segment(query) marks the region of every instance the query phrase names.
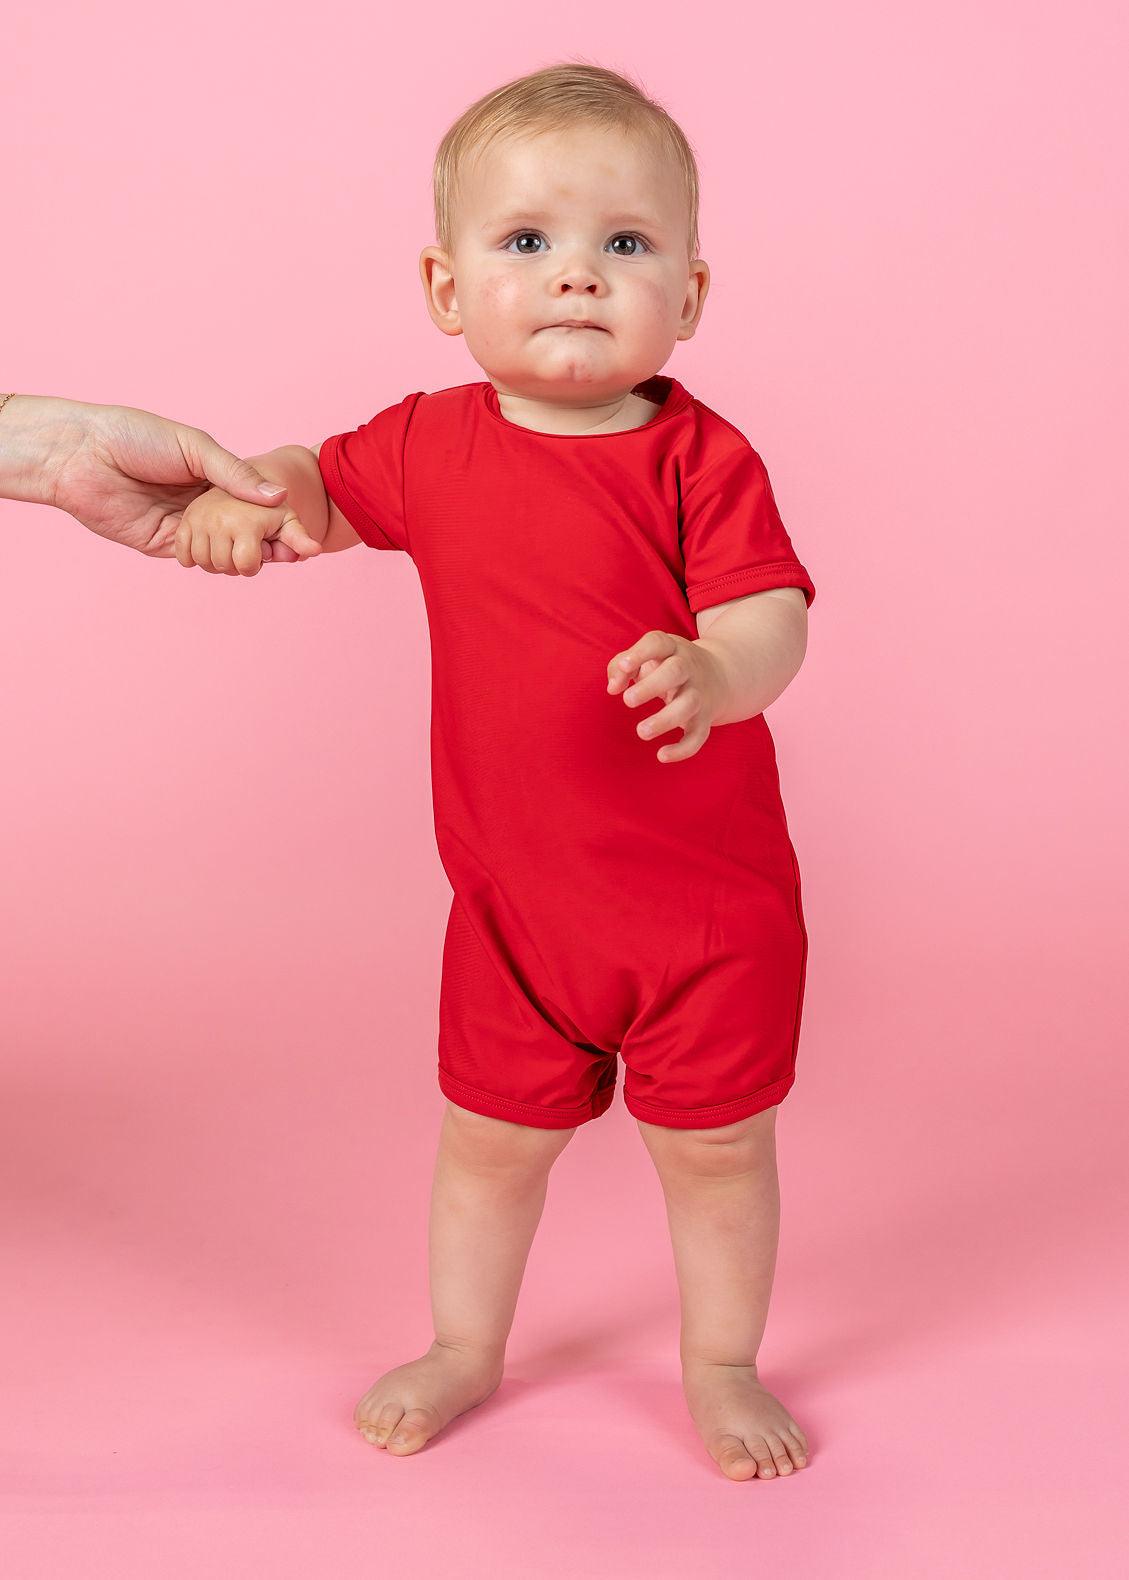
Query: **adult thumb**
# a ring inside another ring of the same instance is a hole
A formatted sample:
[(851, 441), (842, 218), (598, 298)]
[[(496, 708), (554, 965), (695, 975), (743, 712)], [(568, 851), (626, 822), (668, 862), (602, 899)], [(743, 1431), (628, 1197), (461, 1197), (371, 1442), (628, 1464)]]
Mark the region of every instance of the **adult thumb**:
[(236, 456), (217, 443), (210, 435), (202, 434), (197, 447), (197, 466), (193, 468), (197, 476), (205, 477), (212, 485), (220, 488), (234, 497), (256, 504), (281, 504), (288, 494), (285, 485), (269, 481), (249, 462)]

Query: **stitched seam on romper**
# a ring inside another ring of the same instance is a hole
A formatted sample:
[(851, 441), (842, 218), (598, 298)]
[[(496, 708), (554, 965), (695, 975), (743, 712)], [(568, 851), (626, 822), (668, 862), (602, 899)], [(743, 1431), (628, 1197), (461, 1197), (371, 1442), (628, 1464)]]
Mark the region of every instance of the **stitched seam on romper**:
[(483, 1092), (447, 1077), (448, 1083), (452, 1086), (454, 1093), (525, 1116), (536, 1115), (561, 1119), (583, 1121), (600, 1115), (610, 1106), (613, 1099), (613, 1088), (607, 1088), (604, 1093), (595, 1096), (591, 1105), (581, 1109), (555, 1109), (532, 1104), (524, 1104)]
[[(440, 1067), (440, 1075), (450, 1084), (468, 1094), (491, 1103), (524, 1112), (563, 1117), (575, 1114), (590, 1114), (592, 1104), (571, 1108), (556, 1108), (503, 1098), (459, 1080)], [(610, 1093), (615, 1089), (611, 1087), (604, 1089)]]
[(790, 1075), (765, 1086), (741, 1099), (718, 1105), (708, 1105), (696, 1108), (682, 1109), (656, 1104), (645, 1099), (625, 1097), (625, 1102), (633, 1102), (636, 1107), (648, 1109), (657, 1114), (672, 1114), (702, 1116), (720, 1114), (745, 1106), (749, 1102), (757, 1099), (768, 1098), (763, 1107), (771, 1106), (773, 1095), (780, 1091), (786, 1091), (794, 1083), (794, 1075)]
[[(349, 500), (358, 516), (388, 548), (393, 550), (398, 547), (355, 497), (344, 481), (338, 459), (338, 452), (341, 442), (345, 435), (337, 435), (328, 453), (328, 460), (333, 472), (334, 479), (344, 497)], [(369, 548), (375, 545), (366, 544)], [(355, 525), (351, 520), (350, 525)]]
[(401, 513), (401, 517), (408, 556), (414, 560), (408, 524), (408, 514), (406, 496), (407, 470), (407, 448), (410, 431), (424, 395), (422, 391), (416, 393), (405, 424), (400, 453)]
[[(753, 565), (734, 572), (727, 573), (699, 582), (688, 584), (687, 592), (697, 592), (738, 579), (742, 579), (752, 576), (764, 576), (783, 568), (793, 569), (804, 571), (799, 561), (789, 559), (780, 561)], [(808, 579), (805, 571), (805, 580)]]
[(687, 1128), (699, 1127), (705, 1122), (712, 1119), (722, 1119), (732, 1114), (733, 1118), (749, 1117), (779, 1102), (794, 1083), (789, 1080), (778, 1084), (780, 1089), (766, 1088), (763, 1093), (757, 1094), (758, 1105), (750, 1110), (747, 1103), (754, 1102), (753, 1097), (742, 1103), (736, 1102), (709, 1109), (686, 1109), (664, 1108), (635, 1100), (634, 1111), (636, 1117), (645, 1118), (692, 1117), (695, 1122)]
[(796, 1068), (806, 977), (806, 971), (808, 956), (808, 935), (802, 912), (801, 885), (798, 861), (794, 848), (789, 840), (793, 870), (795, 877), (794, 903), (802, 940), (802, 948), (791, 1054), (791, 1069), (794, 1074)]

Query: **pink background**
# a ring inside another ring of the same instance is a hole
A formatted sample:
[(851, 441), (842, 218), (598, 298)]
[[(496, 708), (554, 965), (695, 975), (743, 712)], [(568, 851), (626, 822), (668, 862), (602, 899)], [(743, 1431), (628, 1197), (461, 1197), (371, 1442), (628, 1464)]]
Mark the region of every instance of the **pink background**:
[(783, 1239), (761, 1370), (810, 1435), (813, 1465), (788, 1481), (728, 1483), (699, 1444), (678, 1387), (676, 1294), (660, 1191), (623, 1099), (575, 1138), (556, 1167), (498, 1395), (409, 1462), (369, 1449), (350, 1423), (355, 1401), (380, 1372), (427, 1347), (426, 1218), (442, 1098), (434, 1078), (440, 950), (450, 892), (433, 845), (428, 779), (428, 635), (418, 580), (408, 558), (357, 551), (239, 581), (143, 559), (40, 507), (3, 503), (3, 1081), (0, 1134), (6, 1277), (0, 1516), (9, 1575), (303, 1576), (355, 1572), (513, 1576), (1039, 1576), (1123, 1574), (1126, 1040), (1125, 905), (1125, 128), (1115, 112), (1126, 47), (1124, 10), (1111, 4), (759, 7), (381, 8), (18, 4), (4, 30), (0, 388), (145, 407), (205, 428), (243, 455), (352, 428), (401, 395), (483, 376), (426, 318), (415, 260), (431, 237), (430, 170), (435, 144), (466, 103), (512, 76), (572, 55), (633, 73), (682, 121), (702, 163), (702, 245), (714, 278), (701, 329), (666, 368), (740, 427), (766, 460), (786, 524), (818, 587), (806, 667), (770, 715), (803, 883), (811, 953), (796, 1086), (780, 1109)]

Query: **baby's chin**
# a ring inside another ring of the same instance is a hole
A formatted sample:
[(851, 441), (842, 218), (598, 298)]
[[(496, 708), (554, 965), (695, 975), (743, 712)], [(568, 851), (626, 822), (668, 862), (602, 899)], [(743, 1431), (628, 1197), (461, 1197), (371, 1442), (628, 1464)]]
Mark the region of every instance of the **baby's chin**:
[[(644, 375), (637, 375), (631, 367), (625, 367), (615, 353), (564, 348), (530, 355), (518, 363), (483, 368), (490, 378), (512, 394), (534, 400), (550, 400), (567, 398), (569, 392), (583, 392), (588, 399), (607, 397), (613, 399), (632, 388)], [(573, 338), (578, 332), (569, 330), (563, 338)]]

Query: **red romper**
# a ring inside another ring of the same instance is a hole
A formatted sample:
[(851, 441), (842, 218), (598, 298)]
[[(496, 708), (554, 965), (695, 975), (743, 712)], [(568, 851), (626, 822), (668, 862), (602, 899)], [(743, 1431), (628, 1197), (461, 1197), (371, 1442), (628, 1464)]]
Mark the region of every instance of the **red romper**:
[(781, 800), (774, 746), (764, 715), (716, 727), (692, 758), (660, 764), (655, 752), (683, 732), (641, 740), (635, 727), (662, 699), (633, 710), (606, 689), (609, 660), (653, 628), (697, 639), (694, 611), (770, 587), (799, 586), (810, 606), (816, 592), (783, 527), (763, 462), (742, 434), (669, 376), (657, 374), (634, 388), (662, 408), (636, 430), (572, 436), (536, 432), (506, 420), (489, 380), (408, 395), (357, 429), (324, 440), (318, 462), (327, 493), (368, 547), (409, 553), (421, 578), (432, 652), (431, 770), (437, 850), (454, 892), (442, 951), (437, 1082), (451, 1102), (476, 1112), (540, 1128), (573, 1127), (607, 1110), (623, 1056), (625, 1106), (634, 1117), (665, 1127), (723, 1126), (780, 1102), (793, 1083), (808, 950), (798, 868)]

